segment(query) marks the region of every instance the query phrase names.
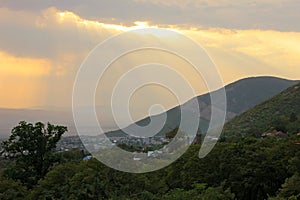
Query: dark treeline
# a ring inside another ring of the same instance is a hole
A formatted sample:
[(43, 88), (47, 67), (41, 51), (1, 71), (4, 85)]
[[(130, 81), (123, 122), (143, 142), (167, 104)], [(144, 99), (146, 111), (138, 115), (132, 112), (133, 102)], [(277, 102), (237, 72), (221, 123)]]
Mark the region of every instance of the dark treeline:
[[(184, 155), (170, 166), (155, 172), (143, 174), (133, 174), (117, 171), (107, 167), (95, 159), (91, 159), (87, 161), (82, 161), (82, 152), (77, 149), (61, 153), (54, 153), (50, 157), (57, 157), (43, 177), (38, 174), (33, 174), (36, 181), (29, 180), (24, 170), (17, 174), (11, 172), (19, 167), (16, 158), (10, 160), (2, 159), (0, 163), (1, 170), (0, 187), (0, 199), (40, 199), (44, 200), (53, 199), (141, 199), (149, 200), (162, 199), (168, 200), (197, 199), (239, 199), (243, 200), (266, 199), (300, 199), (300, 144), (300, 136), (292, 135), (287, 138), (271, 137), (262, 138), (245, 137), (235, 141), (225, 141), (218, 143), (211, 153), (203, 159), (198, 159), (199, 145), (192, 145)], [(35, 164), (30, 162), (27, 167), (33, 170), (30, 166)]]

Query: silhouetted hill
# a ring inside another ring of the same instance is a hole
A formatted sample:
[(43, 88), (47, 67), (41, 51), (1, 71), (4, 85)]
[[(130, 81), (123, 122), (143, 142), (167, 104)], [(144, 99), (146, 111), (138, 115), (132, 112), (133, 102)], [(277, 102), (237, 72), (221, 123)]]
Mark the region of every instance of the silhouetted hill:
[[(228, 85), (225, 88), (227, 96), (227, 103), (228, 111), (235, 114), (240, 114), (246, 111), (280, 92), (297, 83), (299, 81), (294, 81), (272, 77), (253, 77), (249, 78), (243, 79)], [(209, 102), (209, 95), (206, 95), (198, 97), (200, 101)]]
[[(249, 78), (240, 80), (225, 87), (227, 94), (227, 103), (228, 105), (227, 120), (231, 119), (235, 116), (249, 109), (271, 97), (292, 85), (296, 83), (295, 81), (286, 80), (272, 77), (256, 77), (254, 78)], [(76, 132), (71, 111), (66, 109), (47, 110), (33, 109), (0, 109), (0, 137), (6, 137), (10, 134), (10, 130), (22, 120), (33, 122), (41, 121), (45, 123), (50, 122), (54, 124), (59, 124), (68, 126), (69, 134), (76, 134)], [(210, 98), (209, 94), (207, 94), (196, 97), (199, 103), (202, 116), (200, 122), (202, 131), (205, 131), (210, 118)], [(175, 107), (166, 112), (167, 116), (167, 122), (160, 133), (162, 135), (178, 127), (181, 115), (179, 106)], [(193, 112), (196, 106), (192, 104), (192, 100), (184, 104), (183, 109), (188, 112)], [(136, 123), (143, 126), (150, 122), (150, 118), (148, 117)], [(117, 136), (124, 135), (122, 131), (118, 130), (109, 133), (110, 136)], [(153, 119), (160, 120), (160, 115), (156, 116), (153, 116)], [(105, 116), (102, 112), (101, 116)], [(130, 130), (131, 126), (127, 128)], [(107, 127), (108, 130), (112, 128)]]
[[(258, 104), (266, 100), (298, 82), (274, 77), (254, 77), (250, 78), (243, 79), (228, 85), (225, 88), (227, 95), (227, 115), (226, 119), (227, 121), (240, 114), (248, 110)], [(200, 124), (201, 132), (206, 132), (208, 123), (209, 123), (211, 114), (210, 98), (210, 94), (205, 94), (200, 96), (196, 97), (199, 103), (199, 108), (201, 113)], [(167, 116), (167, 120), (165, 125), (158, 135), (163, 135), (178, 127), (180, 123), (180, 106), (178, 106), (172, 109), (171, 109), (165, 113)], [(195, 109), (195, 104), (193, 104), (192, 100), (183, 104), (183, 110), (193, 112)], [(110, 132), (106, 133), (109, 137), (126, 136), (122, 130), (117, 130)], [(150, 118), (148, 117), (135, 123), (141, 126), (144, 126), (150, 123)], [(129, 125), (126, 129), (128, 131), (132, 130), (133, 125)], [(159, 119), (161, 115), (152, 116), (154, 120)]]

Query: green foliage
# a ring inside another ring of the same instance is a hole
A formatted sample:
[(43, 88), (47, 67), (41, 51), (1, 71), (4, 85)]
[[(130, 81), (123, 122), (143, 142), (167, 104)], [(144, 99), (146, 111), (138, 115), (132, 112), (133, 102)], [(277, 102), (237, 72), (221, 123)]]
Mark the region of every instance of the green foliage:
[(231, 193), (229, 189), (225, 190), (222, 186), (216, 187), (207, 187), (206, 184), (195, 184), (193, 189), (187, 191), (179, 188), (174, 189), (170, 191), (165, 195), (164, 195), (162, 199), (167, 200), (180, 200), (184, 199), (197, 200), (212, 200), (210, 199), (219, 200), (233, 200), (235, 196), (235, 195)]
[(3, 200), (22, 200), (26, 197), (27, 193), (27, 188), (20, 183), (19, 181), (15, 181), (10, 179), (0, 178), (0, 199)]
[(178, 131), (178, 128), (177, 128), (172, 131), (168, 132), (165, 136), (165, 138), (169, 139), (173, 139), (176, 135)]
[(298, 120), (298, 119), (297, 115), (293, 112), (294, 113), (291, 113), (289, 120), (290, 122), (294, 122)]
[[(270, 195), (274, 195), (284, 182), (286, 178), (290, 176), (288, 169), (296, 169), (298, 162), (294, 161), (298, 154), (300, 147), (294, 144), (297, 139), (285, 139), (280, 140), (276, 138), (257, 139), (253, 138), (245, 138), (238, 142), (230, 143), (225, 142), (217, 144), (211, 153), (206, 157), (201, 160), (197, 157), (197, 151), (196, 146), (191, 147), (193, 154), (187, 152), (182, 159), (171, 165), (168, 170), (169, 174), (167, 181), (170, 187), (187, 189), (190, 190), (190, 186), (196, 183), (205, 183), (211, 187), (217, 188), (225, 182), (224, 190), (231, 189), (237, 199), (265, 199)], [(288, 167), (287, 164), (290, 160), (294, 160)]]
[[(227, 109), (228, 115), (226, 116), (230, 118), (234, 115), (238, 115), (252, 108), (262, 102), (265, 101), (275, 95), (293, 85), (297, 83), (297, 81), (292, 81), (278, 78), (274, 77), (253, 77), (251, 78), (247, 78), (228, 85), (225, 87), (227, 99)], [(158, 134), (158, 136), (163, 136), (167, 133), (174, 129), (179, 127), (181, 119), (181, 110), (180, 105), (176, 107), (171, 109), (164, 113), (167, 115), (167, 120), (164, 127)], [(200, 105), (200, 109), (204, 115), (200, 119), (200, 124), (202, 132), (206, 132), (207, 130), (210, 119), (210, 114), (208, 113), (204, 114), (203, 111), (207, 109), (210, 110), (211, 108), (211, 95), (212, 94), (208, 93), (197, 97)], [(106, 134), (107, 136), (114, 137), (125, 137), (126, 135), (121, 129), (119, 130), (113, 131)], [(145, 126), (149, 124), (151, 120), (149, 116), (137, 122), (138, 126)], [(193, 103), (190, 101), (185, 104), (190, 111), (195, 110)], [(194, 118), (192, 111), (189, 117)], [(217, 104), (222, 104), (225, 102), (217, 102)], [(185, 121), (188, 122), (189, 120)]]
[(189, 191), (184, 191), (186, 190), (179, 188), (175, 188), (177, 189), (174, 189), (169, 192), (165, 195), (164, 195), (162, 199), (167, 200), (176, 200), (189, 199), (193, 200), (197, 198), (198, 200), (199, 198), (199, 196), (192, 196), (191, 192)]
[[(294, 175), (299, 169), (300, 146), (295, 144), (300, 138), (295, 136), (286, 139), (270, 138), (261, 139), (249, 138), (244, 138), (236, 142), (228, 142), (218, 143), (211, 153), (206, 157), (202, 159), (197, 158), (200, 145), (192, 145), (188, 151), (179, 159), (174, 163), (166, 168), (151, 173), (143, 174), (132, 174), (117, 171), (106, 166), (95, 159), (78, 162), (75, 155), (74, 161), (70, 160), (54, 167), (48, 172), (44, 178), (40, 180), (36, 186), (28, 192), (22, 184), (11, 179), (3, 179), (8, 181), (6, 185), (11, 185), (12, 190), (16, 190), (15, 194), (23, 195), (28, 199), (123, 199), (147, 199), (151, 200), (166, 199), (201, 199), (205, 200), (212, 199), (229, 199), (261, 200), (266, 199), (270, 196), (275, 196), (286, 199), (296, 197), (299, 192), (299, 175)], [(6, 199), (11, 198), (8, 193), (4, 193)]]
[(122, 149), (129, 152), (141, 152), (142, 150), (143, 149), (139, 146), (133, 145), (129, 145), (122, 143), (123, 144), (118, 144), (117, 146)]
[(270, 99), (258, 105), (244, 113), (236, 117), (226, 124), (224, 128), (223, 135), (227, 137), (231, 136), (235, 136), (240, 134), (247, 135), (253, 135), (259, 137), (265, 131), (272, 129), (277, 129), (280, 131), (287, 132), (291, 134), (298, 133), (300, 130), (300, 122), (299, 118), (300, 114), (300, 84), (291, 87)]
[(61, 137), (67, 130), (67, 128), (62, 126), (55, 126), (48, 123), (47, 127), (42, 123), (37, 123), (34, 125), (30, 123), (20, 122), (20, 124), (13, 129), (11, 134), (8, 140), (2, 142), (1, 146), (3, 149), (3, 155), (5, 155), (11, 159), (16, 160), (14, 167), (7, 170), (7, 175), (11, 178), (20, 180), (30, 186), (34, 185), (40, 178), (44, 177), (49, 170), (52, 165), (58, 160), (54, 153), (54, 150), (58, 141), (59, 141)]
[(224, 190), (220, 185), (219, 187), (213, 188), (211, 187), (209, 188), (203, 193), (202, 198), (204, 200), (212, 200), (210, 199), (219, 200), (231, 200), (235, 199), (235, 195), (232, 193), (231, 193), (230, 189)]
[(226, 86), (226, 90), (228, 102), (228, 110), (235, 113), (240, 114), (260, 103), (275, 95), (293, 85), (296, 84), (296, 81), (290, 81), (276, 78), (272, 77), (257, 77), (255, 78), (250, 78), (244, 79), (229, 85), (230, 86)]
[(67, 196), (68, 194), (70, 185), (69, 182), (74, 175), (78, 172), (79, 166), (75, 164), (71, 163), (68, 163), (57, 166), (48, 173), (44, 179), (40, 180), (35, 188), (31, 191), (30, 198), (28, 199), (45, 199), (49, 198), (56, 199), (61, 199)]
[(59, 154), (60, 160), (62, 162), (77, 162), (81, 161), (84, 156), (84, 154), (83, 150), (77, 149), (71, 149), (71, 150), (63, 152)]
[(288, 131), (287, 128), (289, 121), (287, 117), (285, 116), (277, 116), (279, 117), (275, 117), (272, 119), (270, 128), (267, 129), (272, 130), (274, 130), (281, 131), (286, 133)]
[(279, 196), (279, 197), (288, 198), (292, 196), (296, 197), (300, 199), (300, 177), (298, 173), (296, 173), (290, 178), (288, 178), (282, 186), (282, 189), (280, 189)]
[(0, 181), (0, 199), (35, 199), (39, 200), (54, 199), (71, 199), (75, 200), (88, 199), (130, 199), (134, 200), (143, 199), (147, 200), (172, 199), (208, 200), (212, 199), (229, 200), (234, 199), (249, 200), (280, 199), (299, 199), (300, 187), (299, 169), (300, 163), (300, 145), (294, 144), (300, 141), (300, 137), (295, 135), (288, 138), (282, 139), (274, 137), (269, 137), (262, 139), (258, 139), (251, 137), (242, 137), (235, 141), (226, 141), (217, 144), (211, 153), (203, 159), (198, 159), (199, 145), (192, 145), (185, 154), (170, 166), (155, 172), (143, 174), (133, 174), (117, 171), (106, 166), (93, 158), (88, 161), (80, 161), (80, 150), (76, 150), (56, 154), (61, 158), (62, 163), (51, 167), (47, 174), (28, 190), (21, 182), (4, 177), (15, 177), (6, 173), (13, 173), (14, 165), (8, 166)]

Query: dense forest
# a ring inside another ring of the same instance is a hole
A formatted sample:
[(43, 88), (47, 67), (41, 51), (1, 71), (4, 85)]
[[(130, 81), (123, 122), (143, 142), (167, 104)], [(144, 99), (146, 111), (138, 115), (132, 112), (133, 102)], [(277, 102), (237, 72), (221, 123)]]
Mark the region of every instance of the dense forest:
[[(300, 119), (296, 117), (300, 114), (300, 83), (290, 87), (282, 92), (267, 100), (257, 105), (253, 108), (249, 110), (234, 118), (226, 124), (224, 128), (223, 135), (229, 136), (233, 135), (235, 136), (240, 135), (259, 134), (265, 131), (268, 131), (276, 129), (283, 132), (293, 134), (300, 132)], [(296, 124), (295, 121), (299, 121)]]
[(287, 138), (273, 137), (259, 138), (245, 137), (236, 141), (226, 141), (218, 143), (211, 153), (203, 159), (198, 158), (199, 145), (192, 145), (184, 156), (168, 167), (155, 172), (143, 174), (132, 174), (117, 171), (107, 167), (95, 159), (83, 161), (81, 152), (78, 148), (68, 152), (58, 153), (52, 153), (57, 159), (51, 160), (53, 164), (44, 175), (40, 176), (33, 170), (28, 176), (27, 171), (20, 169), (26, 162), (18, 163), (18, 159), (1, 159), (0, 199), (127, 199), (195, 199), (300, 199), (300, 194), (300, 144), (300, 136), (292, 135)]
[[(54, 152), (55, 146), (63, 134), (67, 131), (67, 127), (39, 123), (33, 124), (22, 122), (13, 129), (9, 139), (1, 143), (0, 176), (0, 199), (7, 200), (30, 199), (52, 200), (57, 199), (138, 199), (153, 200), (212, 199), (228, 200), (232, 199), (251, 200), (293, 200), (300, 199), (300, 109), (299, 105), (300, 95), (300, 84), (293, 86), (235, 118), (225, 125), (225, 129), (218, 143), (208, 156), (202, 159), (198, 157), (201, 144), (193, 144), (184, 155), (171, 165), (158, 171), (142, 174), (134, 174), (117, 171), (106, 166), (94, 158), (83, 160), (84, 155), (80, 149), (75, 149), (65, 152)], [(173, 138), (175, 131), (166, 134), (166, 138)], [(125, 144), (122, 148), (127, 149)]]

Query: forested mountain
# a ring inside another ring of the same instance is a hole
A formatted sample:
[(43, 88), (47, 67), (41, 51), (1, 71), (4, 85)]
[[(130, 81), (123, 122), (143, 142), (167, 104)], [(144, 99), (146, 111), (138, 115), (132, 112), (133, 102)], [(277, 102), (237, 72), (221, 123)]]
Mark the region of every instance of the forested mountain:
[[(282, 79), (274, 77), (253, 77), (240, 80), (226, 86), (225, 89), (227, 97), (227, 114), (226, 119), (227, 121), (275, 95), (293, 85), (299, 81), (294, 81)], [(196, 97), (199, 103), (199, 109), (201, 113), (200, 126), (201, 132), (206, 132), (208, 123), (211, 115), (210, 96), (209, 94), (206, 94)], [(180, 110), (180, 105), (169, 110), (165, 113), (167, 116), (167, 120), (165, 125), (158, 135), (163, 135), (179, 126), (181, 113)], [(182, 109), (192, 112), (195, 110), (195, 104), (192, 103), (193, 99), (183, 104)], [(110, 132), (106, 134), (111, 137), (116, 136), (122, 136), (127, 135), (121, 130), (118, 130)], [(150, 121), (150, 117), (141, 120), (136, 123), (141, 126), (147, 125)], [(133, 125), (131, 125), (126, 128), (126, 130), (132, 130)], [(151, 116), (154, 118), (160, 118), (160, 114), (156, 116)], [(192, 114), (191, 117), (195, 117)]]
[(300, 132), (300, 83), (292, 86), (287, 89), (264, 102), (258, 105), (244, 113), (234, 118), (225, 125), (223, 133), (223, 136), (246, 135), (252, 134), (253, 135), (260, 136), (263, 132), (275, 130), (280, 131), (291, 134), (294, 134)]
[[(89, 160), (83, 160), (84, 154), (78, 148), (67, 152), (53, 152), (49, 150), (52, 160), (52, 167), (41, 177), (33, 173), (29, 174), (23, 169), (31, 165), (36, 166), (35, 162), (30, 163), (27, 158), (21, 162), (17, 158), (11, 157), (10, 159), (0, 158), (0, 199), (14, 200), (23, 199), (79, 199), (113, 199), (174, 200), (188, 199), (193, 200), (208, 200), (212, 199), (221, 200), (293, 200), (300, 199), (300, 135), (295, 134), (300, 128), (300, 83), (294, 85), (228, 122), (225, 126), (225, 135), (233, 135), (236, 140), (223, 140), (218, 142), (214, 148), (205, 158), (199, 159), (198, 155), (201, 145), (193, 144), (183, 156), (167, 167), (157, 171), (143, 174), (132, 174), (118, 171), (110, 168), (93, 158)], [(252, 136), (260, 136), (263, 131), (273, 129), (288, 132), (287, 137), (273, 137), (257, 138)], [(15, 129), (16, 133), (20, 132), (22, 137), (32, 134), (24, 129)], [(24, 158), (33, 156), (30, 154), (23, 154)], [(235, 137), (242, 133), (244, 137)], [(15, 143), (15, 137), (10, 142)], [(26, 141), (21, 140), (26, 147)], [(7, 145), (8, 151), (11, 145)], [(32, 151), (36, 151), (29, 146)]]
[[(234, 115), (238, 115), (246, 111), (260, 103), (275, 95), (300, 81), (294, 81), (273, 77), (251, 77), (253, 78), (248, 78), (240, 80), (229, 85), (225, 87), (227, 98), (227, 103), (228, 111)], [(199, 96), (198, 99), (207, 103), (208, 95), (203, 96)]]
[[(255, 77), (240, 80), (225, 87), (227, 94), (227, 103), (228, 105), (227, 120), (247, 110), (269, 98), (297, 82), (273, 77)], [(9, 134), (12, 127), (20, 121), (24, 120), (33, 122), (37, 121), (50, 122), (67, 125), (69, 129), (69, 134), (76, 134), (71, 111), (65, 108), (63, 109), (0, 109), (0, 137), (8, 137)], [(206, 125), (210, 118), (210, 97), (208, 93), (197, 97), (200, 107), (202, 117), (201, 122), (202, 129), (205, 129)], [(180, 108), (178, 106), (167, 111), (168, 120), (160, 134), (164, 134), (178, 127), (180, 116)], [(189, 102), (185, 103), (184, 109), (192, 111), (194, 110), (194, 105)], [(148, 124), (151, 118), (146, 118), (136, 123), (143, 125)], [(109, 134), (112, 135), (122, 135), (121, 131), (115, 131)], [(102, 116), (105, 116), (105, 112), (101, 112), (102, 108), (98, 108)], [(104, 127), (109, 130), (111, 127)], [(100, 119), (105, 121), (105, 117)], [(106, 122), (104, 123), (108, 124), (110, 123)]]

